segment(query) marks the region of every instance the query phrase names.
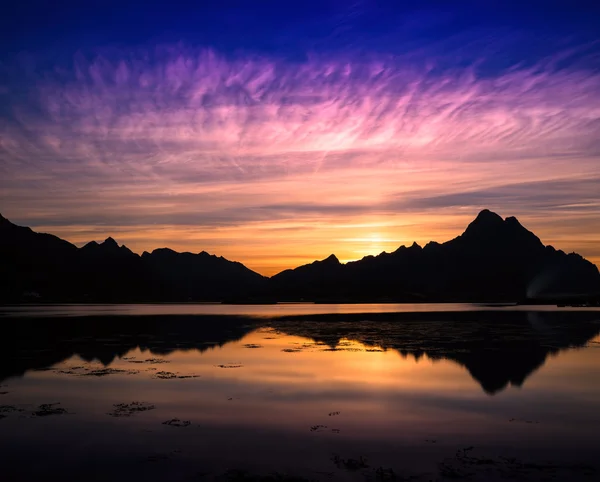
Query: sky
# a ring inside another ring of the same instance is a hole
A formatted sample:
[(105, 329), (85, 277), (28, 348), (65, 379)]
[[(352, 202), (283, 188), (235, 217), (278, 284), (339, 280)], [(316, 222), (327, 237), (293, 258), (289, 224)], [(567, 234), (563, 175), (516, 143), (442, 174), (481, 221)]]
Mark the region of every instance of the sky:
[(349, 261), (414, 242), (445, 241), (459, 235), (481, 209), (488, 208), (504, 216), (515, 216), (546, 243), (568, 252), (576, 251), (600, 266), (600, 6), (590, 2), (488, 2), (272, 1), (166, 2), (24, 2), (9, 6), (0, 20), (0, 212), (11, 221), (60, 236), (78, 245), (112, 236), (138, 253), (166, 246), (179, 251), (205, 251), (238, 261), (266, 276), (335, 253), (341, 261)]

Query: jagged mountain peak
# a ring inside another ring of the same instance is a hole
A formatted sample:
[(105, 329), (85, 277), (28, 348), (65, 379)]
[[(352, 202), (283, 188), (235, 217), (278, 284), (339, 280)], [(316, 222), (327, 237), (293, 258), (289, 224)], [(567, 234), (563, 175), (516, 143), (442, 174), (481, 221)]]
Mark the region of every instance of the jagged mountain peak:
[(334, 254), (332, 254), (323, 260), (321, 261), (330, 264), (340, 264), (340, 262), (336, 255)]
[(83, 248), (85, 250), (100, 250), (98, 249), (105, 250), (110, 249), (112, 250), (120, 248), (118, 244), (112, 237), (107, 237), (103, 242), (99, 243), (94, 240), (84, 245)]
[(495, 212), (488, 209), (482, 209), (478, 214), (475, 219), (475, 221), (481, 221), (492, 222), (503, 221), (503, 219), (500, 215)]
[(111, 237), (107, 237), (102, 244), (107, 246), (108, 247), (119, 247), (118, 243)]
[(423, 248), (415, 241), (408, 248), (405, 244), (396, 249), (393, 253), (393, 254), (411, 251), (419, 251)]
[(108, 237), (101, 243), (94, 241), (89, 242), (80, 249), (83, 256), (92, 259), (99, 257), (104, 258), (109, 258), (116, 257), (119, 259), (123, 259), (126, 257), (140, 257), (137, 254), (132, 252), (127, 246), (123, 245), (119, 246), (117, 242), (112, 237)]
[(80, 249), (54, 236), (35, 232), (1, 218), (0, 260), (9, 270), (3, 286), (6, 300), (18, 300), (22, 293), (33, 290), (49, 300), (76, 299), (93, 300), (223, 300), (265, 295), (269, 299), (295, 300), (410, 301), (514, 301), (529, 296), (571, 294), (600, 296), (600, 275), (596, 267), (579, 256), (569, 255), (545, 246), (514, 217), (503, 218), (489, 210), (482, 210), (469, 225), (464, 233), (453, 240), (442, 243), (429, 242), (424, 248), (415, 242), (392, 253), (366, 257), (358, 261), (342, 264), (335, 255), (274, 275), (268, 282), (260, 275), (240, 264), (208, 253), (178, 253), (168, 248), (157, 249), (140, 257), (110, 237), (100, 243), (92, 241)]
[(512, 249), (516, 248), (530, 250), (542, 249), (544, 246), (540, 239), (534, 234), (523, 226), (516, 217), (512, 216), (504, 219), (499, 215), (487, 209), (481, 211), (475, 219), (469, 224), (464, 233), (452, 242), (467, 242), (482, 248), (489, 246), (493, 246), (501, 248)]
[(504, 226), (504, 220), (500, 215), (485, 208), (484, 210), (480, 211), (476, 217), (467, 227), (464, 234), (468, 235), (500, 229)]

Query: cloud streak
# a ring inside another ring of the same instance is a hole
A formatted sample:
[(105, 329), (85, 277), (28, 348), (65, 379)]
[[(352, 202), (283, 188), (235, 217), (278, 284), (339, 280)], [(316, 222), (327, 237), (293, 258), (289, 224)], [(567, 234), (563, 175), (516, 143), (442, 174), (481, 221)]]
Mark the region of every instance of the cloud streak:
[[(150, 50), (107, 51), (90, 57), (79, 53), (67, 67), (8, 68), (14, 81), (0, 90), (0, 160), (2, 200), (7, 216), (48, 226), (148, 226), (155, 224), (212, 230), (239, 228), (238, 235), (254, 223), (305, 224), (317, 221), (342, 225), (349, 219), (370, 220), (363, 230), (386, 226), (400, 214), (436, 214), (453, 209), (473, 209), (484, 203), (533, 218), (563, 208), (586, 222), (597, 218), (600, 196), (588, 187), (600, 180), (600, 73), (577, 64), (560, 68), (574, 53), (569, 51), (528, 66), (521, 65), (483, 76), (476, 62), (459, 66), (433, 55), (407, 54), (400, 56), (310, 56), (302, 62), (261, 56), (224, 56), (212, 50), (173, 45)], [(325, 229), (315, 240), (312, 250), (318, 257), (327, 234)], [(411, 233), (388, 229), (389, 244)], [(346, 249), (349, 259), (365, 251)]]
[[(3, 136), (3, 150), (17, 157), (42, 151), (62, 155), (61, 159), (75, 162), (80, 158), (107, 162), (107, 152), (117, 162), (133, 164), (143, 158), (145, 165), (156, 166), (190, 162), (198, 167), (222, 165), (226, 173), (252, 166), (264, 166), (284, 162), (280, 157), (292, 154), (394, 149), (403, 156), (437, 155), (443, 159), (535, 155), (575, 155), (597, 153), (594, 136), (600, 129), (600, 88), (597, 73), (556, 69), (550, 59), (530, 68), (513, 68), (491, 78), (478, 77), (475, 66), (438, 70), (435, 65), (420, 65), (409, 56), (363, 60), (314, 58), (298, 64), (262, 58), (227, 59), (210, 50), (191, 50), (173, 47), (153, 52), (140, 51), (118, 56), (97, 56), (90, 61), (79, 55), (70, 70), (45, 72), (36, 81), (30, 105), (14, 104), (13, 111), (21, 132), (10, 131)], [(242, 156), (246, 163), (236, 163), (237, 156)]]

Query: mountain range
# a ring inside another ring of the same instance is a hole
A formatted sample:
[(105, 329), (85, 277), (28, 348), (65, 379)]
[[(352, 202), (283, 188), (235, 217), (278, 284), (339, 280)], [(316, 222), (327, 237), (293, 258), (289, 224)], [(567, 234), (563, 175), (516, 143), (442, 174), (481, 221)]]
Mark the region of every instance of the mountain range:
[(325, 259), (279, 273), (268, 279), (239, 263), (206, 253), (180, 253), (164, 248), (138, 255), (109, 237), (102, 244), (93, 241), (80, 248), (51, 234), (37, 233), (27, 227), (17, 226), (0, 215), (0, 303), (29, 301), (60, 302), (126, 302), (173, 301), (267, 302), (284, 301), (350, 302), (441, 302), (462, 301), (501, 302), (567, 300), (598, 300), (600, 296), (600, 274), (597, 267), (576, 253), (567, 254), (544, 244), (514, 217), (504, 218), (488, 210), (482, 210), (468, 226), (463, 234), (445, 243), (431, 242), (422, 247), (417, 244), (342, 264), (334, 254)]

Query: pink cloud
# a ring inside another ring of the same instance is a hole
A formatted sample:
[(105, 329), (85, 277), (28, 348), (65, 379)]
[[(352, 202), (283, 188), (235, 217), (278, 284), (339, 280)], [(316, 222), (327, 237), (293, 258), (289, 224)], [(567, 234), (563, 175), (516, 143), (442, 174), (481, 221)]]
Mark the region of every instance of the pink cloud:
[[(359, 62), (314, 59), (294, 64), (265, 58), (228, 60), (209, 50), (199, 51), (172, 48), (153, 62), (146, 61), (147, 51), (116, 60), (98, 56), (92, 61), (76, 60), (75, 75), (67, 79), (45, 78), (38, 83), (39, 104), (46, 116), (40, 117), (21, 111), (23, 125), (35, 133), (48, 132), (68, 141), (60, 154), (77, 157), (77, 145), (103, 142), (106, 148), (117, 142), (146, 143), (145, 151), (170, 153), (173, 162), (182, 162), (190, 156), (202, 156), (195, 163), (211, 165), (210, 154), (217, 152), (224, 156), (281, 155), (296, 152), (321, 152), (363, 150), (402, 150), (403, 156), (472, 157), (492, 155), (510, 158), (537, 153), (582, 154), (599, 129), (597, 121), (600, 116), (600, 91), (598, 75), (584, 71), (555, 71), (545, 63), (535, 67), (505, 72), (493, 78), (478, 78), (473, 68), (433, 73), (431, 68), (418, 67), (405, 59), (377, 59)], [(128, 152), (115, 152), (129, 162)]]
[[(274, 222), (295, 229), (318, 222), (342, 224), (353, 218), (363, 220), (358, 230), (376, 229), (364, 219), (376, 217), (384, 227), (401, 212), (411, 216), (445, 208), (475, 207), (482, 200), (512, 207), (527, 216), (556, 209), (553, 203), (541, 203), (523, 195), (523, 184), (568, 180), (561, 188), (560, 204), (578, 206), (578, 188), (585, 179), (600, 179), (600, 74), (580, 68), (557, 69), (555, 59), (547, 59), (532, 67), (515, 67), (492, 76), (479, 76), (476, 65), (448, 70), (430, 60), (426, 66), (419, 56), (332, 59), (314, 56), (301, 63), (261, 57), (225, 57), (213, 51), (170, 46), (151, 51), (110, 52), (90, 59), (77, 55), (71, 68), (26, 76), (27, 96), (12, 97), (9, 117), (0, 117), (0, 183), (5, 215), (60, 224), (99, 224), (111, 226), (165, 224), (170, 217), (178, 227), (188, 222), (200, 229), (218, 230), (220, 225), (246, 233), (252, 223)], [(581, 234), (595, 214), (589, 208), (575, 207)], [(340, 233), (340, 239), (370, 239), (368, 232)], [(402, 235), (385, 227), (390, 245)], [(587, 207), (600, 199), (586, 188)], [(336, 242), (321, 231), (318, 239)]]

